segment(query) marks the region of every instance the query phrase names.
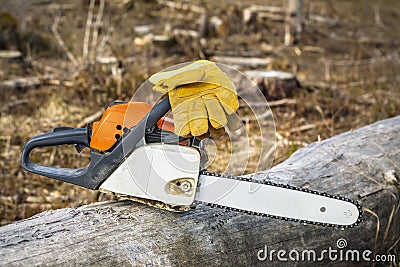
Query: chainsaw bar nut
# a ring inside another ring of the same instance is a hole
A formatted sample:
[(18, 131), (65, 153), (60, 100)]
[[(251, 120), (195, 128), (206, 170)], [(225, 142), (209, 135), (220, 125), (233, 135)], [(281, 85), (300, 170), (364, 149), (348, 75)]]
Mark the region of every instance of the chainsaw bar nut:
[(190, 193), (192, 189), (192, 184), (187, 180), (185, 180), (181, 182), (181, 186), (180, 186), (183, 192), (184, 191), (186, 193)]

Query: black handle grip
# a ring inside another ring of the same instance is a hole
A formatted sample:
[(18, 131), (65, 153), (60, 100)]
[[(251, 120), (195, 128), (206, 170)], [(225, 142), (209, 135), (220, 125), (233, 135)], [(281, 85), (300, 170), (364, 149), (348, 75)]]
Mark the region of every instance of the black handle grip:
[(136, 147), (137, 143), (144, 138), (147, 129), (151, 129), (163, 115), (167, 113), (170, 109), (169, 98), (165, 98), (156, 105), (152, 109), (126, 136), (123, 136), (122, 141), (118, 143), (111, 151), (103, 152), (91, 149), (90, 154), (90, 164), (86, 167), (74, 169), (68, 168), (60, 168), (42, 165), (32, 162), (29, 157), (32, 150), (37, 147), (62, 145), (63, 144), (77, 144), (89, 147), (88, 135), (87, 128), (81, 128), (58, 131), (44, 134), (31, 138), (25, 145), (22, 155), (22, 167), (31, 172), (91, 189), (98, 189), (101, 184)]
[(30, 154), (34, 148), (49, 146), (56, 146), (66, 144), (70, 144), (81, 145), (87, 147), (89, 147), (87, 128), (78, 128), (74, 129), (63, 130), (47, 133), (33, 137), (26, 143), (24, 149), (22, 153), (22, 167), (31, 172), (46, 176), (52, 178), (59, 178), (60, 174), (66, 177), (74, 176), (73, 175), (80, 170), (78, 169), (60, 168), (38, 164), (31, 161)]

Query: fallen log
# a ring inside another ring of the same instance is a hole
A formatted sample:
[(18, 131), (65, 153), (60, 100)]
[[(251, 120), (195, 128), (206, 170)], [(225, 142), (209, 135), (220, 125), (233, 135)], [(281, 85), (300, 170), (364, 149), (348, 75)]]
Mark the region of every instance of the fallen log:
[(247, 24), (254, 23), (257, 19), (258, 17), (262, 18), (271, 19), (271, 21), (274, 21), (283, 22), (284, 18), (284, 9), (280, 7), (274, 6), (261, 6), (253, 5), (249, 7), (244, 9), (242, 19), (245, 24)]
[(11, 90), (16, 89), (21, 90), (36, 89), (40, 87), (42, 83), (41, 84), (41, 80), (37, 77), (23, 77), (19, 78), (10, 80), (0, 81), (0, 89), (6, 89)]
[(245, 67), (249, 67), (253, 68), (262, 67), (268, 66), (272, 61), (272, 59), (270, 58), (266, 58), (248, 57), (244, 57), (224, 56), (213, 56), (211, 59), (219, 63), (221, 63), (229, 65), (237, 66), (240, 68), (239, 69), (245, 66)]
[[(343, 230), (289, 222), (204, 206), (182, 213), (174, 213), (127, 201), (111, 201), (92, 204), (80, 207), (46, 211), (24, 220), (0, 228), (0, 259), (2, 265), (22, 266), (71, 265), (75, 266), (90, 265), (115, 266), (126, 265), (228, 266), (257, 265), (282, 266), (277, 254), (290, 261), (295, 265), (314, 266), (313, 261), (322, 261), (327, 265), (351, 266), (354, 262), (346, 257), (359, 253), (360, 261), (364, 266), (377, 255), (390, 253), (399, 242), (400, 230), (399, 195), (400, 157), (400, 115), (353, 131), (347, 132), (321, 142), (316, 142), (297, 151), (289, 159), (267, 171), (256, 175), (273, 181), (341, 195), (358, 200), (364, 208), (364, 221), (356, 227)], [(313, 256), (313, 250), (319, 258), (305, 259), (294, 257), (305, 254)], [(334, 250), (332, 258), (322, 250)], [(291, 260), (290, 255), (296, 259)]]
[(0, 81), (0, 89), (9, 90), (24, 90), (37, 89), (41, 87), (43, 85), (58, 85), (56, 86), (62, 85), (66, 87), (70, 87), (74, 86), (74, 82), (66, 80), (62, 80), (55, 78), (52, 76), (40, 76), (36, 77), (22, 77), (10, 80), (8, 80)]
[(20, 63), (24, 61), (23, 56), (21, 52), (16, 50), (0, 50), (0, 61), (3, 61), (7, 63), (11, 63), (15, 62), (16, 63)]

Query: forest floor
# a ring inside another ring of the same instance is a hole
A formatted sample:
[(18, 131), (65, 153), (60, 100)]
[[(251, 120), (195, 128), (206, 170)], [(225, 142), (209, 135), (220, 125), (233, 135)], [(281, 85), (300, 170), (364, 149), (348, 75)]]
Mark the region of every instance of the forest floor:
[[(172, 65), (202, 58), (211, 59), (216, 56), (255, 57), (270, 60), (266, 66), (239, 66), (240, 70), (256, 69), (285, 71), (295, 74), (302, 87), (285, 96), (286, 104), (272, 106), (277, 132), (277, 147), (274, 164), (281, 162), (301, 146), (390, 117), (400, 114), (400, 5), (396, 0), (374, 2), (366, 1), (304, 1), (304, 30), (298, 44), (284, 47), (284, 25), (280, 11), (264, 14), (247, 23), (243, 23), (243, 10), (253, 5), (283, 7), (281, 1), (197, 1), (186, 2), (186, 6), (173, 6), (167, 1), (139, 1), (119, 0), (107, 1), (103, 11), (98, 1), (91, 10), (89, 0), (57, 1), (37, 0), (31, 1), (3, 0), (0, 9), (0, 49), (21, 50), (25, 56), (24, 62), (10, 62), (0, 58), (0, 81), (10, 81), (23, 77), (35, 77), (41, 80), (40, 85), (30, 88), (11, 88), (0, 85), (0, 226), (23, 219), (45, 210), (77, 206), (99, 200), (99, 195), (89, 190), (29, 173), (21, 169), (21, 152), (24, 144), (30, 137), (49, 131), (58, 126), (84, 126), (84, 119), (102, 110), (114, 100), (129, 100), (137, 88), (152, 74)], [(45, 164), (75, 168), (88, 162), (88, 152), (77, 154), (74, 148), (40, 148), (33, 156)], [(222, 21), (221, 27), (200, 33), (205, 13), (209, 19), (214, 16)], [(99, 58), (113, 57), (120, 61), (116, 72), (95, 60)], [(90, 13), (93, 13), (92, 26), (98, 34), (84, 35)]]

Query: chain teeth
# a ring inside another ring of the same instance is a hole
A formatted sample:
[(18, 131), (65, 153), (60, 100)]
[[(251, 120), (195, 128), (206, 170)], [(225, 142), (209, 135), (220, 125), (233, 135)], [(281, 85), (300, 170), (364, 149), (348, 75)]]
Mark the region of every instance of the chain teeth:
[(357, 220), (354, 224), (348, 225), (342, 225), (325, 223), (303, 220), (292, 218), (278, 216), (266, 214), (263, 213), (244, 210), (239, 209), (200, 201), (195, 201), (196, 204), (201, 204), (213, 207), (224, 208), (222, 209), (226, 210), (236, 211), (248, 214), (271, 218), (300, 223), (305, 225), (309, 224), (316, 225), (324, 227), (332, 227), (342, 229), (348, 228), (352, 228), (360, 224), (363, 220), (363, 211), (361, 205), (356, 201), (342, 196), (332, 195), (325, 192), (320, 192), (304, 188), (296, 187), (291, 185), (285, 184), (280, 184), (276, 183), (266, 180), (254, 180), (253, 176), (247, 177), (236, 176), (227, 174), (220, 174), (204, 170), (205, 171), (200, 171), (200, 175), (205, 175), (237, 180), (244, 181), (252, 182), (256, 183), (285, 188), (322, 196), (326, 197), (340, 200), (352, 203), (357, 206), (359, 212), (359, 216)]

